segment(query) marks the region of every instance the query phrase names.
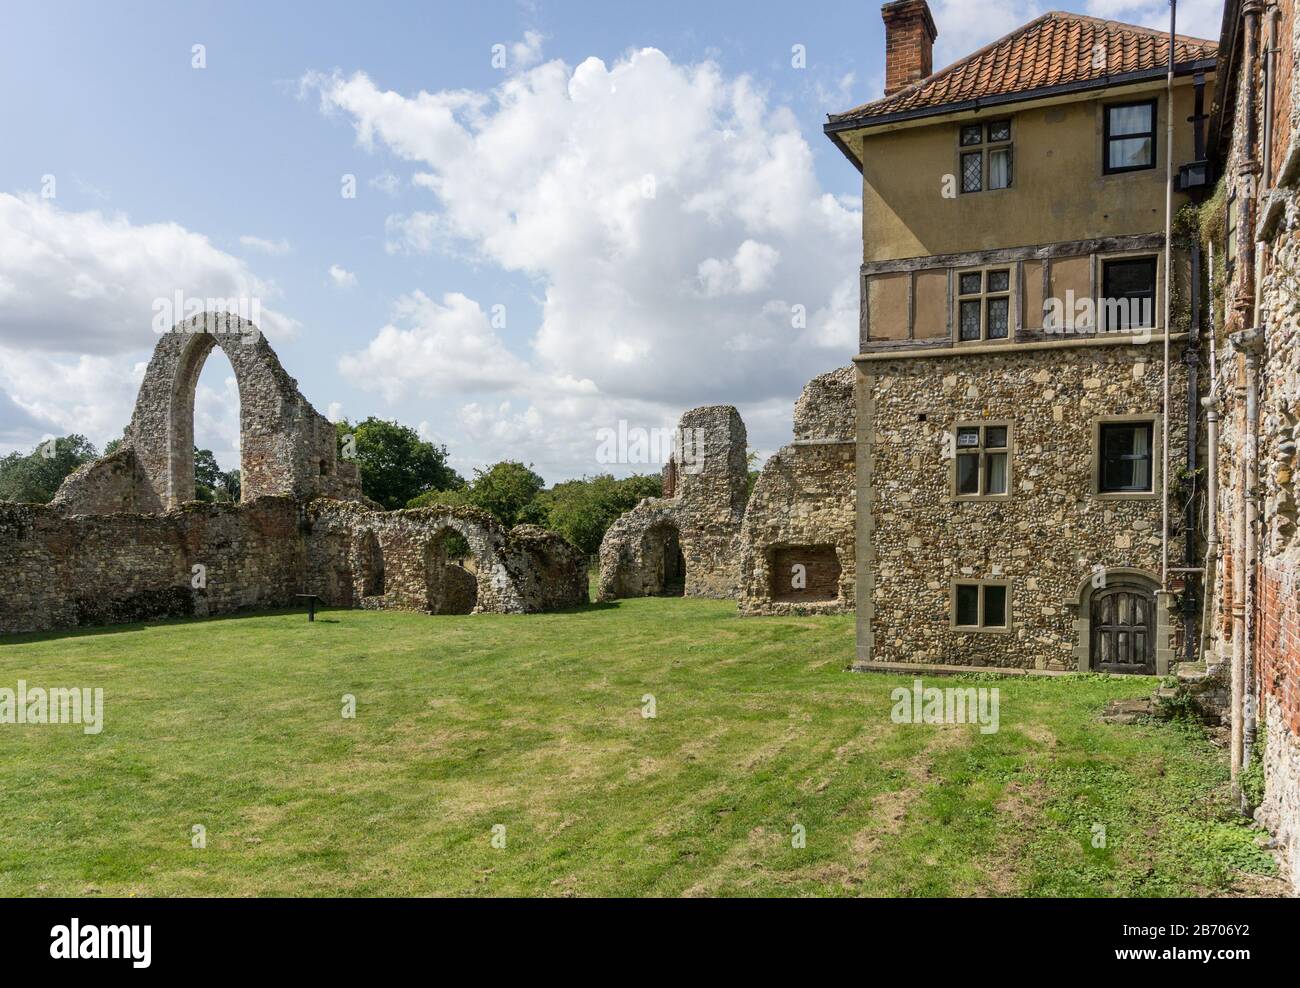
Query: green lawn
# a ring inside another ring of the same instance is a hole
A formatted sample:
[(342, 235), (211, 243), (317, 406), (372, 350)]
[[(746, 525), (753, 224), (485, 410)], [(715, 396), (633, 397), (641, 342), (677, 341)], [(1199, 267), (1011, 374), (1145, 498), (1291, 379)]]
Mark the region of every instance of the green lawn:
[[(1181, 895), (1221, 893), (1274, 866), (1227, 807), (1225, 758), (1193, 728), (1161, 723), (1112, 727), (1097, 720), (1106, 700), (1150, 694), (1153, 679), (963, 679), (965, 685), (1000, 688), (1001, 731), (982, 735), (977, 727), (894, 724), (890, 691), (911, 677), (851, 674), (852, 619), (741, 619), (727, 602), (647, 598), (551, 615), (441, 617), (333, 610), (311, 625), (298, 613), (133, 626), (69, 635), (0, 639), (0, 686), (103, 686), (106, 711), (103, 733), (89, 737), (77, 726), (0, 725), (0, 895), (18, 895)], [(341, 717), (344, 693), (356, 695), (356, 719)], [(206, 827), (206, 849), (190, 846), (195, 824)], [(642, 717), (643, 695), (654, 695), (657, 717)], [(1106, 827), (1105, 848), (1093, 848), (1094, 824)], [(491, 845), (495, 825), (505, 825), (505, 848)], [(791, 846), (796, 823), (806, 831), (806, 847)]]

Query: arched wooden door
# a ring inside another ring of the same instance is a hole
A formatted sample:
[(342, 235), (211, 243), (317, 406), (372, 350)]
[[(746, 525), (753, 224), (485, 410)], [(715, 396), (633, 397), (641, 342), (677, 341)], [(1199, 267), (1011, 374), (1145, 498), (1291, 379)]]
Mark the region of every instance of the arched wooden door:
[(1092, 596), (1090, 621), (1091, 635), (1091, 670), (1101, 673), (1151, 675), (1156, 674), (1155, 639), (1155, 597), (1151, 591), (1132, 585), (1121, 585), (1100, 590)]

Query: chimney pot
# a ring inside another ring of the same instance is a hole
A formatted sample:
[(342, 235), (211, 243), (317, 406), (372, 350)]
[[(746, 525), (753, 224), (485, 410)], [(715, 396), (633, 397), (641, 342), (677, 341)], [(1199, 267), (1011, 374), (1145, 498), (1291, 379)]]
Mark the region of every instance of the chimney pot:
[(882, 6), (881, 11), (886, 33), (886, 77), (884, 95), (888, 96), (933, 74), (933, 44), (938, 32), (927, 0), (895, 0)]

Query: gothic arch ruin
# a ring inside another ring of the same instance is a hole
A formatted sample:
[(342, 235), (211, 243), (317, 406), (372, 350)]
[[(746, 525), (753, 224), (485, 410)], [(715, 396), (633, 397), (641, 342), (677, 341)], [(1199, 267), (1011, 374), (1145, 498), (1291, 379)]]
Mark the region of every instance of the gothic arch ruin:
[(53, 502), (73, 513), (107, 513), (118, 510), (154, 513), (169, 510), (194, 499), (194, 407), (196, 387), (203, 365), (214, 347), (220, 347), (230, 361), (239, 389), (242, 499), (246, 502), (263, 496), (286, 495), (301, 498), (323, 495), (343, 499), (361, 498), (359, 474), (354, 463), (338, 460), (335, 427), (310, 405), (254, 323), (230, 313), (201, 313), (175, 326), (158, 341), (139, 390), (134, 412), (121, 445), (114, 453), (82, 468), (67, 479)]

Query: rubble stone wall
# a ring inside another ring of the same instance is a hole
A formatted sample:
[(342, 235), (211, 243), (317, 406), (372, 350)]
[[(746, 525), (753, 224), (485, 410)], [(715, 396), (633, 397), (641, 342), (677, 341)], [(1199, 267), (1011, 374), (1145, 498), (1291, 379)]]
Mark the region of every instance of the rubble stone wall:
[[(532, 613), (588, 603), (586, 561), (581, 551), (556, 534), (529, 525), (508, 531), (486, 513), (469, 508), (423, 508), (389, 512), (373, 511), (354, 503), (318, 499), (309, 505), (305, 583), (328, 604), (376, 609), (391, 608), (438, 614), (457, 613)], [(447, 556), (447, 536), (453, 532), (468, 542), (471, 572)], [(383, 575), (381, 588), (376, 583), (376, 545)]]
[(600, 600), (674, 593), (671, 577), (675, 541), (685, 563), (684, 593), (688, 596), (734, 599), (737, 593), (739, 540), (747, 493), (747, 438), (744, 424), (734, 406), (710, 406), (690, 410), (683, 415), (678, 430), (683, 439), (664, 472), (672, 497), (648, 498), (616, 520), (607, 531), (600, 549)]
[(0, 633), (35, 632), (172, 617), (217, 615), (245, 609), (291, 606), (299, 589), (303, 554), (296, 502), (287, 498), (264, 498), (241, 506), (190, 504), (167, 514), (118, 514), (70, 517), (49, 506), (0, 504)]
[[(1111, 416), (1149, 416), (1158, 422), (1162, 405), (1162, 342), (1008, 350), (993, 354), (879, 359), (862, 362), (858, 484), (859, 664), (894, 663), (1086, 671), (1090, 577), (1099, 563), (1114, 581), (1130, 579), (1151, 590), (1158, 584), (1161, 562), (1159, 474), (1149, 495), (1099, 497), (1094, 491), (1093, 463), (1098, 419)], [(965, 501), (954, 496), (950, 436), (959, 424), (988, 422), (1011, 426), (1009, 496)], [(1004, 581), (1008, 585), (1009, 627), (1005, 630), (958, 630), (951, 620), (955, 581)], [(1172, 658), (1171, 599), (1157, 605), (1157, 660), (1167, 672)], [(1185, 448), (1186, 402), (1171, 403), (1170, 453)], [(1173, 346), (1171, 393), (1187, 393), (1182, 344)], [(1182, 559), (1181, 535), (1170, 539), (1170, 559)], [(1152, 466), (1158, 463), (1161, 441), (1157, 428)]]
[(794, 423), (795, 441), (768, 459), (756, 483), (746, 511), (741, 539), (739, 607), (743, 615), (845, 613), (854, 609), (856, 597), (856, 426), (855, 371), (850, 367), (816, 377), (805, 388), (795, 406)]

